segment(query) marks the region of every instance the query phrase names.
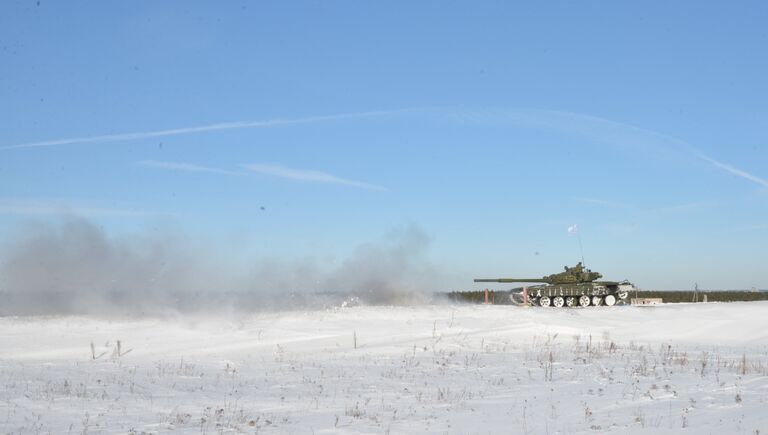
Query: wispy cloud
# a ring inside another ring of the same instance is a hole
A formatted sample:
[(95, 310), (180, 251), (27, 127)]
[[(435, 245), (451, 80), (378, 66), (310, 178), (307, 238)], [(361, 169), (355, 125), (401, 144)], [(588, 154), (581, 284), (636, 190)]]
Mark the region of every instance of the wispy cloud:
[[(240, 167), (252, 172), (300, 181), (324, 183), (339, 184), (360, 188), (382, 191), (388, 190), (383, 187), (359, 181), (342, 178), (335, 175), (320, 171), (289, 168), (281, 165), (273, 164), (245, 164)], [(138, 165), (167, 170), (193, 172), (198, 172), (228, 175), (243, 175), (244, 173), (219, 168), (203, 166), (191, 163), (145, 160), (136, 162)]]
[[(347, 113), (297, 118), (280, 118), (261, 120), (227, 122), (172, 129), (65, 138), (0, 146), (0, 151), (7, 150), (80, 144), (124, 141), (223, 130), (271, 127), (275, 126), (303, 124), (420, 112), (428, 112), (460, 122), (468, 123), (487, 122), (510, 122), (521, 125), (552, 129), (599, 139), (606, 142), (641, 148), (647, 152), (649, 145), (655, 145), (659, 148), (674, 149), (692, 155), (722, 170), (764, 187), (768, 187), (768, 180), (709, 156), (689, 143), (676, 137), (628, 124), (591, 115), (562, 111), (524, 108), (480, 111), (470, 111), (452, 108), (429, 107)], [(165, 169), (194, 170), (192, 165), (186, 169), (181, 167)]]
[(247, 164), (241, 166), (250, 171), (273, 176), (289, 179), (308, 182), (327, 183), (338, 184), (367, 189), (382, 191), (388, 190), (383, 187), (363, 182), (343, 178), (324, 172), (313, 170), (294, 169), (274, 164)]
[(91, 206), (75, 205), (64, 201), (44, 200), (15, 199), (10, 198), (0, 198), (0, 214), (33, 215), (65, 215), (69, 214), (87, 216), (128, 216), (143, 217), (168, 215), (167, 213), (163, 213), (130, 208), (93, 207)]
[(192, 172), (200, 172), (220, 174), (231, 175), (238, 175), (241, 173), (212, 167), (207, 167), (189, 163), (177, 162), (168, 162), (148, 160), (141, 161), (135, 163), (139, 165), (161, 169)]
[(520, 108), (516, 109), (489, 111), (482, 111), (466, 113), (459, 111), (457, 116), (466, 121), (505, 122), (534, 127), (559, 130), (569, 133), (597, 139), (611, 144), (635, 147), (647, 152), (650, 146), (656, 146), (657, 150), (666, 149), (676, 150), (696, 157), (722, 170), (764, 187), (768, 187), (768, 180), (706, 155), (700, 149), (685, 141), (673, 136), (625, 123), (585, 114), (562, 111)]
[(180, 135), (211, 131), (224, 130), (268, 127), (286, 125), (313, 123), (398, 114), (419, 109), (398, 109), (396, 110), (370, 111), (298, 118), (281, 118), (262, 120), (228, 122), (172, 129), (135, 132), (66, 138), (1, 146), (0, 150), (44, 147), (103, 142), (127, 141), (131, 140)]
[(713, 208), (718, 206), (718, 203), (713, 201), (702, 201), (698, 202), (695, 202), (679, 204), (657, 208), (649, 210), (649, 213), (654, 214), (660, 214), (683, 213), (699, 210)]
[(571, 199), (576, 201), (593, 204), (612, 207), (625, 207), (627, 205), (616, 202), (601, 199), (584, 197), (572, 197)]

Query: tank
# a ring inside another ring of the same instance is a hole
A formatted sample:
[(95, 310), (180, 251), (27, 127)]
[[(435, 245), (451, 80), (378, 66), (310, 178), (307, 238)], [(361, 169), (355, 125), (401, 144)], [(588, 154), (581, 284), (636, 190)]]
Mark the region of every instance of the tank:
[(539, 285), (518, 288), (511, 290), (510, 297), (514, 302), (523, 303), (545, 307), (553, 306), (558, 308), (563, 307), (581, 307), (605, 305), (610, 306), (627, 303), (628, 294), (635, 286), (628, 281), (600, 281), (602, 274), (585, 269), (580, 261), (575, 267), (564, 266), (564, 272), (548, 275), (541, 278), (515, 278), (475, 279), (474, 282), (519, 283), (534, 283)]

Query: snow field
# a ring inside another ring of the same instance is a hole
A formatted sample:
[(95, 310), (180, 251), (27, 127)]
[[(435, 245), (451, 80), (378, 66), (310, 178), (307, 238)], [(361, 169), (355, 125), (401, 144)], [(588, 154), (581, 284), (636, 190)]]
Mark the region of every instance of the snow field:
[(3, 433), (554, 433), (768, 433), (768, 321), (764, 316), (768, 302), (570, 309), (521, 308), (504, 306), (442, 305), (408, 307), (359, 307), (299, 312), (263, 313), (228, 318), (100, 319), (91, 317), (0, 318), (0, 427)]

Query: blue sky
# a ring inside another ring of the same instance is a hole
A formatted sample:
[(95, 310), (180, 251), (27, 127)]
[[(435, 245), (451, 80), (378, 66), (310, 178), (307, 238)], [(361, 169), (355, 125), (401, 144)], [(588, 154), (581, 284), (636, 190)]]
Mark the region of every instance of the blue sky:
[(113, 235), (173, 230), (210, 243), (237, 262), (272, 256), (288, 258), (346, 258), (361, 244), (382, 239), (399, 228), (415, 225), (430, 237), (429, 260), (450, 276), (449, 289), (471, 288), (473, 276), (544, 275), (580, 260), (578, 244), (566, 227), (578, 223), (587, 264), (610, 278), (629, 279), (646, 288), (731, 288), (768, 287), (765, 246), (768, 239), (768, 40), (768, 6), (761, 2), (720, 3), (710, 2), (558, 2), (521, 5), (499, 2), (228, 2), (63, 3), (44, 0), (1, 2), (0, 20), (0, 244), (29, 221), (55, 221), (68, 214), (85, 216)]

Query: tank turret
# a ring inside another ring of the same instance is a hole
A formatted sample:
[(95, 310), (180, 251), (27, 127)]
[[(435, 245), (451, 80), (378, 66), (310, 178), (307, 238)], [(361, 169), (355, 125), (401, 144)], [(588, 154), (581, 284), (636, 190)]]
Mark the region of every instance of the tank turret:
[(564, 267), (565, 271), (558, 273), (545, 276), (541, 278), (508, 278), (486, 279), (475, 279), (474, 282), (488, 282), (511, 283), (519, 282), (522, 283), (535, 283), (558, 284), (569, 284), (593, 282), (603, 277), (602, 274), (584, 268), (580, 261), (575, 267)]

